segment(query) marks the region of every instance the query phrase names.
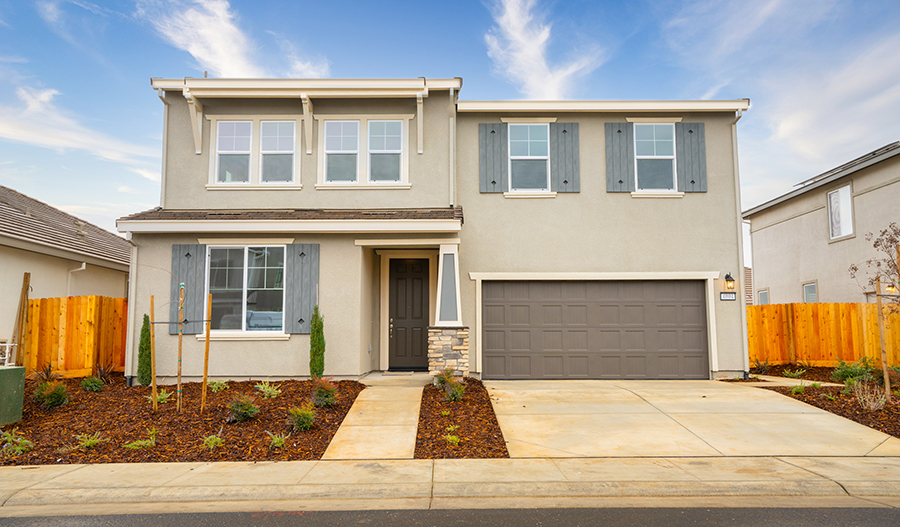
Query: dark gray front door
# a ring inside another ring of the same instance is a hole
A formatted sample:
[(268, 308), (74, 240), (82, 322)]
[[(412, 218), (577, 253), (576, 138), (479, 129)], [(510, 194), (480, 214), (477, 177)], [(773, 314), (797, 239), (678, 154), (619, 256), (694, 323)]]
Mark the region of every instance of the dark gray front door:
[(596, 379), (709, 379), (707, 324), (704, 281), (498, 281), (483, 283), (483, 365), (485, 379), (550, 379), (573, 378)]
[(427, 329), (429, 318), (429, 259), (391, 259), (389, 278), (389, 370), (427, 370)]

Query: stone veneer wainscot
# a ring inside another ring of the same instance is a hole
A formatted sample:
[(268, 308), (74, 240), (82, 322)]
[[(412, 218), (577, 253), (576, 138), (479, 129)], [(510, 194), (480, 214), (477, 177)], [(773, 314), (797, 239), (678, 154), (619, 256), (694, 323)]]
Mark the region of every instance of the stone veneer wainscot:
[(456, 376), (467, 376), (470, 370), (469, 361), (469, 327), (438, 327), (430, 326), (428, 330), (428, 358), (429, 372), (434, 375), (450, 367)]

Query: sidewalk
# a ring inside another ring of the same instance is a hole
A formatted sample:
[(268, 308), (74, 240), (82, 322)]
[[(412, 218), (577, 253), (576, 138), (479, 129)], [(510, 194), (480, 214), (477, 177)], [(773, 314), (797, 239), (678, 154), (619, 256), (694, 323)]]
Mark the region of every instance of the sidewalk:
[(108, 514), (144, 512), (387, 509), (549, 507), (656, 506), (739, 506), (900, 507), (900, 458), (792, 457), (723, 458), (674, 457), (652, 458), (514, 459), (492, 460), (386, 460), (229, 463), (111, 464), (0, 468), (0, 517), (31, 515)]

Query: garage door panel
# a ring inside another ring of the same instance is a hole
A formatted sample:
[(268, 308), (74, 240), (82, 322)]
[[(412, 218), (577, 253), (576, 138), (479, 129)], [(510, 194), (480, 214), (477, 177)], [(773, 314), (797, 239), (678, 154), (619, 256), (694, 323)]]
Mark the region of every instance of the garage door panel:
[(484, 281), (482, 294), (483, 362), (485, 378), (683, 378), (704, 379), (709, 378), (705, 296), (705, 284), (700, 281)]

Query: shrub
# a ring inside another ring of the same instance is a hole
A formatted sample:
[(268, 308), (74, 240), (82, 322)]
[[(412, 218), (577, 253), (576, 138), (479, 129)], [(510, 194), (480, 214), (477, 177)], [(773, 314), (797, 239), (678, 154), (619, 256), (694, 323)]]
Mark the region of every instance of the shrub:
[(460, 441), (460, 439), (458, 436), (454, 435), (447, 434), (447, 435), (442, 436), (448, 443), (454, 446), (458, 445)]
[(202, 438), (203, 447), (212, 450), (215, 448), (224, 444), (223, 440), (221, 438), (222, 428), (217, 434), (213, 434)]
[(213, 393), (217, 393), (224, 390), (228, 389), (228, 385), (227, 381), (221, 381), (217, 380), (209, 384), (209, 388)]
[(829, 394), (825, 393), (827, 394), (821, 394), (821, 398), (822, 397), (830, 401), (835, 401), (836, 399), (836, 398), (833, 394)]
[(33, 449), (33, 443), (25, 438), (18, 432), (18, 428), (16, 427), (11, 430), (4, 432), (0, 432), (0, 439), (3, 443), (1, 450), (5, 457), (13, 457), (27, 452)]
[(102, 438), (100, 436), (100, 432), (98, 431), (91, 435), (85, 434), (80, 434), (75, 437), (78, 441), (76, 448), (81, 449), (85, 449), (92, 448), (99, 444), (99, 443), (108, 441), (108, 439)]
[(259, 408), (256, 404), (253, 398), (246, 395), (235, 395), (231, 402), (227, 404), (228, 412), (227, 422), (242, 422), (253, 418), (259, 412)]
[(266, 434), (270, 437), (269, 449), (271, 450), (277, 448), (282, 448), (286, 445), (286, 441), (290, 436), (290, 434), (274, 434), (266, 430)]
[(309, 365), (311, 378), (321, 378), (324, 373), (324, 357), (325, 349), (324, 326), (324, 318), (320, 315), (318, 306), (315, 305), (311, 321), (310, 348), (310, 363)]
[(753, 360), (754, 366), (758, 374), (765, 375), (769, 373), (770, 367), (770, 363), (766, 360), (760, 361), (759, 357)]
[[(167, 403), (169, 399), (173, 394), (172, 392), (169, 392), (164, 388), (157, 392), (156, 401), (158, 404), (162, 404)], [(153, 402), (153, 395), (148, 395), (144, 397)]]
[(313, 401), (316, 406), (329, 406), (334, 405), (336, 401), (337, 387), (331, 380), (319, 377), (312, 379), (313, 391)]
[(885, 405), (887, 401), (887, 396), (882, 389), (875, 385), (863, 382), (856, 382), (853, 387), (853, 392), (857, 399), (862, 409), (866, 411), (874, 411), (881, 410)]
[(46, 383), (51, 383), (56, 380), (61, 379), (61, 375), (54, 372), (52, 365), (48, 362), (40, 369), (33, 372), (30, 377), (36, 380), (41, 384)]
[(98, 377), (94, 376), (86, 377), (81, 381), (81, 386), (83, 390), (93, 392), (100, 392), (104, 384)]
[(159, 432), (154, 428), (150, 428), (146, 430), (150, 439), (141, 440), (137, 440), (123, 445), (124, 448), (137, 449), (152, 448), (156, 446), (156, 436)]
[(456, 431), (459, 427), (458, 425), (451, 425), (447, 427), (446, 428), (447, 432), (452, 432)]
[(47, 409), (52, 409), (69, 403), (69, 397), (67, 393), (67, 387), (60, 382), (56, 381), (50, 382), (41, 382), (38, 386), (34, 393), (35, 400)]
[(149, 386), (152, 382), (151, 354), (150, 345), (150, 323), (148, 315), (144, 314), (143, 319), (143, 323), (140, 335), (137, 378), (138, 382), (143, 386)]
[(434, 380), (434, 384), (437, 388), (442, 389), (448, 384), (455, 381), (452, 368), (447, 368), (435, 375)]
[(111, 378), (114, 372), (112, 364), (102, 364), (97, 366), (97, 371), (96, 376), (105, 384), (111, 384), (112, 382)]
[(822, 384), (818, 382), (811, 382), (813, 383), (809, 384), (809, 388), (814, 389), (818, 389), (822, 387)]
[(806, 372), (807, 370), (799, 368), (797, 370), (793, 371), (787, 368), (783, 369), (783, 376), (791, 378), (799, 378), (802, 374)]
[(461, 401), (464, 395), (465, 389), (465, 384), (459, 381), (455, 381), (446, 385), (445, 385), (444, 389), (446, 400), (453, 402), (457, 401)]
[(264, 381), (257, 384), (256, 383), (255, 388), (263, 393), (264, 398), (274, 398), (281, 394), (280, 385), (270, 385), (268, 381)]
[(844, 384), (844, 388), (839, 392), (844, 395), (848, 395), (852, 393), (854, 386), (859, 383), (856, 378), (850, 377), (845, 380)]
[(832, 374), (832, 379), (838, 382), (844, 382), (850, 379), (858, 379), (862, 378), (865, 381), (871, 380), (874, 367), (874, 361), (868, 357), (862, 357), (856, 363), (849, 364), (842, 360), (839, 361)]
[(794, 395), (799, 395), (804, 393), (804, 389), (805, 389), (803, 385), (799, 385), (791, 388), (791, 394)]
[(313, 425), (316, 415), (316, 410), (315, 405), (308, 401), (298, 407), (293, 407), (289, 409), (289, 422), (294, 430), (307, 430)]

